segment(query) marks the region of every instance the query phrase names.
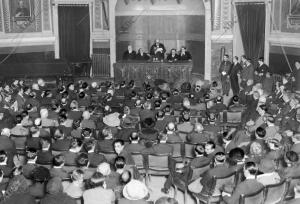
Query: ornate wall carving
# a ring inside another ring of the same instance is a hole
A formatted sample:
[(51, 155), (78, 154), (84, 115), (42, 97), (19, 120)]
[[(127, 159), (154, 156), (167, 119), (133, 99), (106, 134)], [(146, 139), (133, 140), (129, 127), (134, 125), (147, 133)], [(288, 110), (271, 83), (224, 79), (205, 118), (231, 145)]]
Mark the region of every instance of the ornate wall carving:
[(51, 11), (50, 4), (49, 0), (43, 0), (42, 4), (43, 18), (43, 30), (45, 31), (49, 31), (51, 30), (51, 26), (50, 22), (51, 24), (50, 17), (51, 13), (49, 12)]

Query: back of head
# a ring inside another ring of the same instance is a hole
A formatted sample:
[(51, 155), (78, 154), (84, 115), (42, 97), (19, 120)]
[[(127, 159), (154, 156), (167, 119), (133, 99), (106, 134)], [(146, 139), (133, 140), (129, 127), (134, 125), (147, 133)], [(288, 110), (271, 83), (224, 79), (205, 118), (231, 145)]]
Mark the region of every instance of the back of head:
[(48, 182), (46, 186), (46, 192), (49, 194), (53, 195), (63, 192), (62, 180), (58, 177), (55, 177), (51, 178)]
[(116, 169), (123, 169), (125, 167), (126, 163), (125, 162), (125, 158), (121, 156), (119, 156), (115, 159), (115, 163), (114, 164)]
[(258, 127), (255, 132), (255, 135), (259, 138), (264, 138), (266, 134), (266, 130), (262, 127)]
[(63, 155), (56, 155), (55, 157), (54, 155), (53, 161), (53, 165), (54, 167), (58, 167), (63, 165), (65, 161), (65, 159)]
[(80, 167), (87, 167), (89, 163), (88, 155), (85, 153), (80, 153), (76, 159), (77, 166)]

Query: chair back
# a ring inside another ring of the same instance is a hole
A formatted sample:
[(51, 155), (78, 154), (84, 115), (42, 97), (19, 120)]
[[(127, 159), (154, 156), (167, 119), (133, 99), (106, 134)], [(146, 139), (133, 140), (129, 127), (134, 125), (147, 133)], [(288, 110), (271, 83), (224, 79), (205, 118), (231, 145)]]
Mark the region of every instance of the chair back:
[(194, 150), (196, 145), (197, 144), (190, 143), (186, 143), (188, 142), (184, 143), (184, 157), (190, 159), (194, 158), (195, 156)]
[(143, 169), (144, 169), (144, 156), (140, 153), (135, 152), (131, 153), (133, 159), (138, 170)]
[(108, 163), (113, 164), (115, 159), (116, 159), (117, 155), (115, 152), (100, 152), (98, 153), (104, 155), (104, 156), (106, 159)]
[(11, 135), (10, 138), (15, 142), (16, 148), (18, 154), (25, 154), (26, 147), (27, 137), (29, 136), (25, 135), (27, 136), (23, 136)]
[(167, 144), (173, 147), (173, 152), (172, 157), (175, 158), (182, 157), (183, 155), (183, 149), (184, 143), (180, 142), (167, 142)]
[(230, 174), (226, 176), (222, 177), (218, 177), (214, 176), (214, 180), (215, 184), (214, 190), (212, 195), (215, 196), (220, 196), (221, 194), (221, 188), (226, 184), (235, 184), (235, 181), (237, 176), (237, 172), (235, 171)]
[(170, 159), (170, 155), (165, 155), (151, 154), (147, 156), (147, 170), (148, 174), (155, 175), (168, 175), (170, 172), (169, 163)]
[(285, 195), (287, 191), (287, 183), (285, 179), (280, 182), (280, 183), (272, 185), (270, 185), (266, 186), (265, 191), (265, 200), (264, 204), (269, 204), (278, 203), (284, 200), (284, 195)]
[(242, 120), (242, 112), (227, 111), (227, 123), (240, 123)]
[(201, 174), (208, 170), (209, 168), (210, 170), (210, 163), (209, 163), (206, 165), (201, 167), (195, 168), (192, 169), (192, 174), (191, 181), (193, 181), (199, 178)]
[(240, 196), (240, 200), (239, 203), (242, 204), (263, 204), (264, 202), (264, 188), (261, 189), (251, 194), (246, 194), (248, 195), (243, 194)]

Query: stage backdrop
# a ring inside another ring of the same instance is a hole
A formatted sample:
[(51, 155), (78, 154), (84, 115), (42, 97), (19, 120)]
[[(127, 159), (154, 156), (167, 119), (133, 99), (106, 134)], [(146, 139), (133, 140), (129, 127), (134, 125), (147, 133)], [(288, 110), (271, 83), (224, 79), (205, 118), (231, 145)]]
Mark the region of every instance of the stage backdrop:
[(184, 44), (192, 54), (193, 58), (193, 72), (204, 74), (204, 72), (205, 32), (205, 15), (161, 15), (163, 16), (156, 15), (152, 16), (144, 15), (139, 16), (117, 16), (116, 19), (117, 49), (117, 60), (121, 60), (123, 53), (127, 48), (128, 44), (131, 44), (136, 51), (141, 48), (148, 52), (155, 39), (160, 39), (164, 44), (167, 50), (168, 54), (172, 48), (178, 49)]

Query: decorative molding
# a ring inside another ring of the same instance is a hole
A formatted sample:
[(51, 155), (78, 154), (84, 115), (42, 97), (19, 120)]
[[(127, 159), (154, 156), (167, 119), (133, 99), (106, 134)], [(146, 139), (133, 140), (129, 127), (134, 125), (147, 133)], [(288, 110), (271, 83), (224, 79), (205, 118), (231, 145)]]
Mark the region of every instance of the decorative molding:
[(95, 0), (94, 7), (94, 24), (93, 22), (94, 28), (92, 29), (96, 30), (100, 30), (103, 29), (103, 25), (102, 12), (102, 0)]
[(35, 15), (34, 19), (36, 30), (36, 31), (41, 32), (42, 30), (42, 26), (41, 19), (42, 14), (41, 1), (39, 0), (34, 0), (34, 17)]
[(0, 1), (0, 13), (1, 11), (0, 16), (0, 33), (3, 32), (3, 23), (2, 22), (3, 18), (2, 14), (3, 16), (3, 9), (2, 11), (3, 6), (2, 5), (2, 1)]
[(53, 4), (88, 4), (93, 3), (94, 0), (53, 0)]
[(48, 0), (42, 0), (42, 19), (43, 31), (51, 31), (50, 18), (51, 18), (50, 5), (50, 1)]

